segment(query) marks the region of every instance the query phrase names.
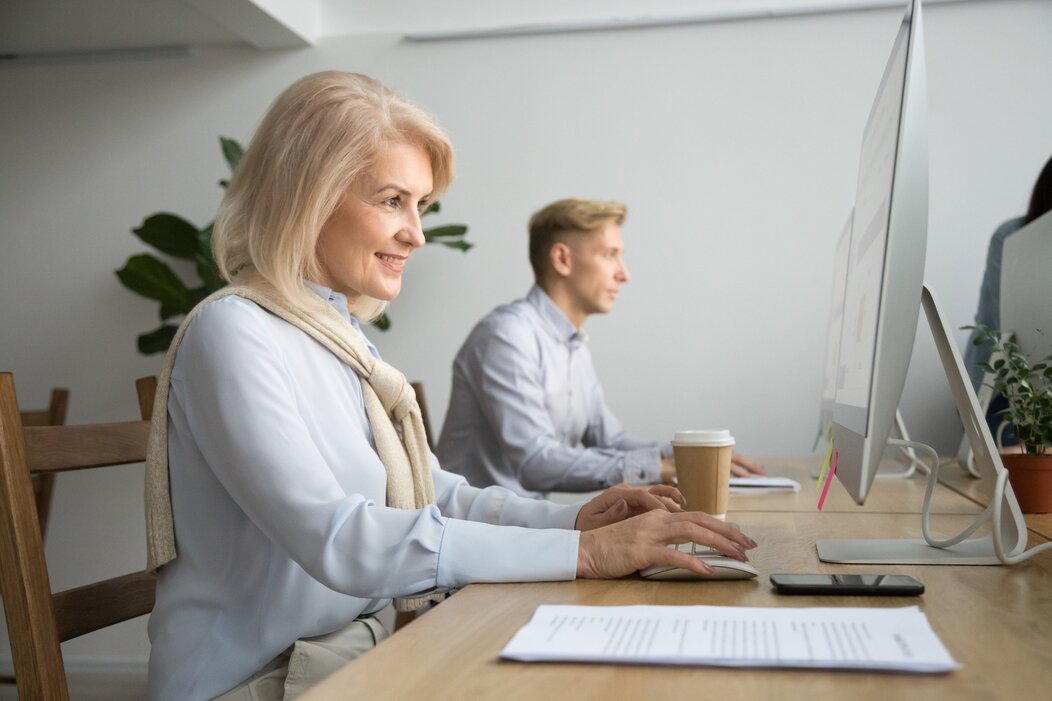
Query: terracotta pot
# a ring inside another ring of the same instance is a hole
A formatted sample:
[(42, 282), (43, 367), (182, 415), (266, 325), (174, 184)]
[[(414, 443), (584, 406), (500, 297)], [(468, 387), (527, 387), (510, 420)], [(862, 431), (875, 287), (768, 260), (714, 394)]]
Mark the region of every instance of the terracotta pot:
[(1052, 513), (1052, 455), (1037, 455), (1007, 454), (1000, 457), (1009, 474), (1008, 478), (1021, 509), (1025, 513)]

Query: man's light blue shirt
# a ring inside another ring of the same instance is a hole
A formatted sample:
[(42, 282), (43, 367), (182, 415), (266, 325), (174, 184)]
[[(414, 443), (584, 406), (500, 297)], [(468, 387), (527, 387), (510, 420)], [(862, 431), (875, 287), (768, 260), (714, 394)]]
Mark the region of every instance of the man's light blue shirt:
[(444, 469), (464, 475), (472, 485), (480, 487), (502, 485), (522, 496), (541, 497), (552, 491), (592, 491), (621, 482), (647, 483), (660, 481), (661, 446), (656, 442), (629, 437), (607, 405), (585, 337), (540, 287), (534, 286), (525, 298), (495, 309), (475, 326), (454, 361), (451, 399), (437, 450)]

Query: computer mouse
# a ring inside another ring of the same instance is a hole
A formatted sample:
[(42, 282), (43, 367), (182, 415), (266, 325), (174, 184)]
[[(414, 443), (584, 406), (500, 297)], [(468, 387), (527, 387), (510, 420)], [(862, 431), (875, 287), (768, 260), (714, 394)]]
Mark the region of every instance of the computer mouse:
[(668, 565), (660, 565), (649, 567), (639, 572), (641, 576), (648, 579), (661, 580), (685, 581), (738, 580), (755, 578), (759, 572), (750, 564), (726, 557), (710, 555), (706, 556), (696, 556), (715, 570), (710, 574), (701, 574), (688, 570)]

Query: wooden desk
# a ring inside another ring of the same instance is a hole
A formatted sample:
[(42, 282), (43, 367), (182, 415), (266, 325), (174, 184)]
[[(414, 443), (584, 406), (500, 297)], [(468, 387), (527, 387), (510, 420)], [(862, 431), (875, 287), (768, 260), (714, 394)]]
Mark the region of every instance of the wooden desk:
[[(819, 469), (823, 457), (815, 456), (759, 459), (772, 476), (789, 477), (801, 484), (801, 490), (795, 493), (731, 494), (728, 507), (729, 518), (736, 521), (739, 512), (815, 512), (818, 498), (815, 488), (817, 481), (810, 473)], [(866, 500), (865, 510), (876, 513), (919, 513), (922, 508), (927, 476), (918, 473), (908, 479), (891, 479), (877, 477)], [(933, 496), (931, 514), (979, 514), (982, 510), (973, 500), (960, 498), (953, 490), (937, 490)], [(857, 513), (860, 508), (838, 481), (833, 481), (822, 511)], [(550, 496), (559, 503), (571, 503), (589, 500), (600, 492), (582, 493), (555, 493)]]
[[(893, 698), (986, 699), (1045, 699), (1052, 684), (1052, 557), (1041, 556), (1016, 567), (837, 566), (818, 562), (813, 543), (820, 537), (918, 537), (918, 514), (856, 513), (779, 512), (740, 512), (734, 517), (761, 545), (750, 556), (763, 575), (758, 580), (731, 582), (655, 582), (638, 579), (521, 584), (475, 585), (467, 587), (304, 695), (304, 701), (362, 698), (418, 700), (467, 699), (472, 701), (528, 699), (666, 699), (689, 698), (740, 699), (835, 699), (886, 701)], [(623, 605), (643, 603), (669, 605), (800, 606), (920, 606), (953, 656), (965, 668), (946, 675), (912, 675), (854, 672), (502, 662), (497, 654), (540, 604)], [(766, 575), (775, 572), (836, 572), (841, 571), (900, 572), (924, 581), (928, 591), (921, 597), (785, 597), (774, 594)], [(933, 520), (937, 534), (946, 535), (970, 522), (973, 516), (949, 514)], [(1031, 543), (1045, 542), (1034, 534)]]

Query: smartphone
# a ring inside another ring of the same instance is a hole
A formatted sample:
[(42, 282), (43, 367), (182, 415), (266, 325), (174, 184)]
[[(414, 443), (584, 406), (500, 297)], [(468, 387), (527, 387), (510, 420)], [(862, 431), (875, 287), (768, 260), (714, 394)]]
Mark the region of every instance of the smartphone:
[(771, 574), (769, 578), (779, 594), (848, 595), (863, 595), (914, 596), (923, 594), (925, 585), (910, 576), (893, 574)]

